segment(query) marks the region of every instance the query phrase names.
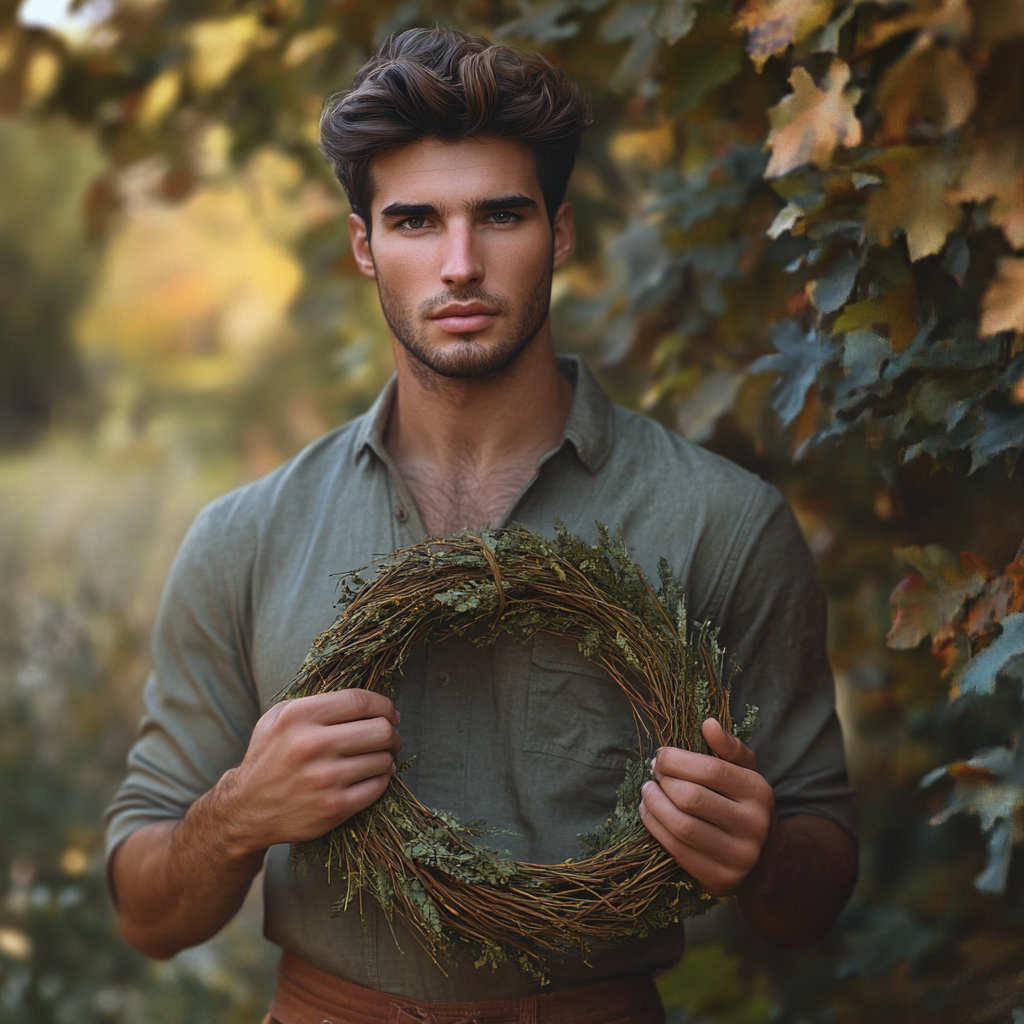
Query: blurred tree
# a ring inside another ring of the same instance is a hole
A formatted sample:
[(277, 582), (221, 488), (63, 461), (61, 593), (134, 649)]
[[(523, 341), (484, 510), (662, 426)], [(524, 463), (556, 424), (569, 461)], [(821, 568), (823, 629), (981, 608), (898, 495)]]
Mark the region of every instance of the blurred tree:
[[(592, 93), (598, 118), (571, 185), (582, 235), (576, 262), (555, 280), (557, 336), (601, 365), (610, 392), (761, 474), (786, 490), (820, 565), (832, 605), (832, 649), (855, 778), (864, 803), (863, 877), (852, 907), (827, 943), (794, 956), (732, 933), (741, 963), (721, 952), (685, 962), (664, 987), (667, 1001), (710, 1020), (1007, 1022), (1024, 1012), (1024, 892), (1019, 844), (1024, 834), (1021, 681), (1024, 676), (1023, 484), (1013, 472), (1024, 441), (1024, 88), (1024, 5), (1018, 0), (553, 0), (513, 6), (499, 2), (271, 0), (168, 3), (121, 0), (75, 37), (23, 24), (10, 2), (0, 16), (0, 109), (24, 119), (67, 118), (93, 134), (107, 161), (86, 192), (85, 220), (94, 237), (109, 239), (100, 283), (76, 323), (81, 350), (107, 359), (111, 433), (150, 439), (170, 408), (188, 409), (188, 428), (246, 455), (250, 473), (264, 470), (323, 428), (359, 410), (387, 372), (386, 347), (371, 288), (356, 277), (328, 174), (316, 150), (316, 122), (323, 96), (346, 85), (359, 62), (387, 33), (436, 21), (544, 49)], [(273, 333), (253, 335), (234, 313), (274, 266)], [(150, 238), (197, 254), (180, 265), (140, 258)], [(54, 312), (52, 339), (67, 331), (69, 303)], [(246, 256), (228, 273), (226, 255), (243, 244)], [(939, 666), (917, 647), (929, 636)], [(721, 980), (696, 992), (702, 972)]]
[(83, 192), (101, 168), (101, 156), (91, 139), (60, 125), (34, 126), (9, 120), (0, 120), (0, 213), (0, 443), (25, 440), (49, 424), (55, 406), (81, 386), (82, 370), (70, 328), (70, 319), (84, 295), (91, 275), (80, 209)]

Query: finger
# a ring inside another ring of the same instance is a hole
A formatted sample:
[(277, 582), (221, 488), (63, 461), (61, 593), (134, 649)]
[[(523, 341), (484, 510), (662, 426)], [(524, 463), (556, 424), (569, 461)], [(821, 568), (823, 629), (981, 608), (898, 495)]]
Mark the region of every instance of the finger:
[(294, 703), (302, 705), (310, 720), (324, 725), (328, 725), (382, 717), (387, 719), (394, 727), (400, 724), (400, 716), (392, 701), (382, 694), (363, 689), (352, 688), (320, 694), (298, 699)]
[(722, 896), (730, 894), (738, 888), (745, 876), (733, 868), (724, 866), (706, 855), (685, 845), (675, 838), (653, 813), (641, 803), (641, 818), (648, 831), (666, 850), (681, 868), (689, 873), (707, 891), (713, 895)]
[(761, 843), (755, 837), (745, 834), (732, 834), (717, 826), (678, 809), (655, 783), (646, 783), (643, 789), (642, 805), (659, 820), (673, 837), (687, 847), (702, 853), (725, 866), (738, 867), (748, 870), (758, 859)]
[(344, 820), (373, 803), (382, 796), (391, 781), (392, 773), (366, 779), (347, 788), (345, 793), (348, 809)]
[(754, 801), (736, 801), (698, 784), (661, 775), (656, 784), (678, 810), (715, 825), (732, 834), (757, 834), (766, 827), (769, 814)]
[(396, 754), (402, 749), (402, 739), (387, 718), (374, 718), (342, 723), (324, 729), (324, 741), (333, 753), (348, 756), (372, 752), (387, 751)]
[(701, 785), (733, 800), (758, 799), (767, 783), (757, 772), (733, 764), (726, 760), (712, 756), (670, 747), (662, 747), (657, 751), (652, 763), (655, 778), (659, 780), (665, 776), (681, 779)]
[(346, 787), (350, 788), (368, 779), (393, 775), (396, 769), (394, 759), (390, 753), (380, 751), (343, 758), (338, 768), (338, 783)]
[(704, 738), (713, 753), (724, 760), (736, 765), (753, 771), (757, 771), (757, 760), (752, 750), (740, 740), (726, 731), (716, 719), (710, 718), (703, 722), (701, 731)]

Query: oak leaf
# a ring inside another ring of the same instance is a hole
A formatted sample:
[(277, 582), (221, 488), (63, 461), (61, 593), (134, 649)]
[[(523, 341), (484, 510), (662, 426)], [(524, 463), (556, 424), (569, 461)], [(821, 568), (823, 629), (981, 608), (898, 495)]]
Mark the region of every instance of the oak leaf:
[(894, 610), (892, 624), (886, 639), (888, 647), (899, 650), (914, 649), (928, 634), (939, 640), (945, 628), (958, 616), (966, 601), (980, 593), (985, 585), (988, 574), (976, 557), (967, 552), (958, 556), (939, 545), (932, 544), (922, 547), (915, 546), (897, 550), (896, 554), (916, 569), (899, 582), (889, 598)]
[(1024, 331), (1024, 258), (1007, 257), (999, 261), (997, 275), (983, 297), (980, 333), (983, 338), (1004, 331)]
[(918, 150), (905, 150), (884, 163), (886, 187), (874, 190), (868, 199), (865, 216), (868, 239), (888, 246), (899, 233), (905, 234), (911, 261), (940, 252), (950, 233), (958, 227), (962, 219), (962, 212), (958, 204), (950, 198), (948, 191), (955, 172), (952, 162), (940, 152), (931, 159), (921, 160)]
[(770, 335), (777, 351), (773, 354), (760, 357), (750, 368), (750, 373), (776, 372), (778, 376), (773, 386), (773, 406), (786, 427), (796, 418), (804, 407), (808, 390), (814, 382), (820, 369), (838, 356), (838, 349), (824, 343), (815, 329), (805, 335), (796, 321), (789, 319), (770, 327)]
[(834, 3), (829, 0), (749, 0), (739, 12), (733, 26), (747, 32), (746, 49), (759, 73), (769, 58), (784, 53), (788, 46), (803, 39), (828, 22)]
[(862, 140), (862, 127), (854, 112), (854, 106), (859, 94), (856, 90), (847, 91), (851, 68), (843, 62), (834, 60), (824, 80), (824, 89), (818, 89), (808, 71), (801, 67), (795, 67), (789, 79), (794, 91), (767, 112), (772, 122), (766, 145), (772, 149), (772, 155), (765, 173), (766, 178), (779, 177), (798, 167), (811, 163), (820, 168), (829, 168), (835, 148), (857, 146)]
[(880, 140), (887, 143), (904, 142), (909, 129), (927, 129), (947, 133), (963, 125), (974, 108), (977, 96), (974, 74), (954, 47), (948, 46), (935, 47), (923, 35), (916, 44), (887, 70), (877, 88), (876, 105), (883, 115)]
[(1014, 249), (1024, 248), (1024, 136), (1016, 134), (989, 141), (976, 150), (951, 197), (961, 202), (984, 202), (990, 199), (994, 200), (989, 211), (989, 221), (999, 225)]

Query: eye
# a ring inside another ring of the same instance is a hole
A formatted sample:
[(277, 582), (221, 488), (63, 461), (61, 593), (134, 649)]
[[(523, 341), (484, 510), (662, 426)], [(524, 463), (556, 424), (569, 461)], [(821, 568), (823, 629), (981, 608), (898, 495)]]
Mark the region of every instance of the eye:
[(422, 228), (426, 225), (426, 218), (423, 216), (412, 216), (405, 219), (401, 222), (401, 226), (409, 230), (418, 230)]
[(495, 223), (504, 225), (513, 223), (522, 219), (520, 216), (510, 211), (497, 211), (492, 214), (492, 218)]

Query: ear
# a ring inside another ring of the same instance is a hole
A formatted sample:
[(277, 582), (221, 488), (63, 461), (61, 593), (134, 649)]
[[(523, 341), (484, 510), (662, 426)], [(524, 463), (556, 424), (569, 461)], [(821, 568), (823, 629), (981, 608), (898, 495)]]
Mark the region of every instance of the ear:
[(553, 269), (558, 269), (568, 260), (575, 248), (574, 214), (572, 204), (564, 201), (556, 212), (553, 227)]
[(349, 215), (348, 224), (352, 253), (359, 271), (365, 276), (371, 279), (376, 279), (376, 273), (371, 251), (366, 225), (362, 217), (354, 213)]

